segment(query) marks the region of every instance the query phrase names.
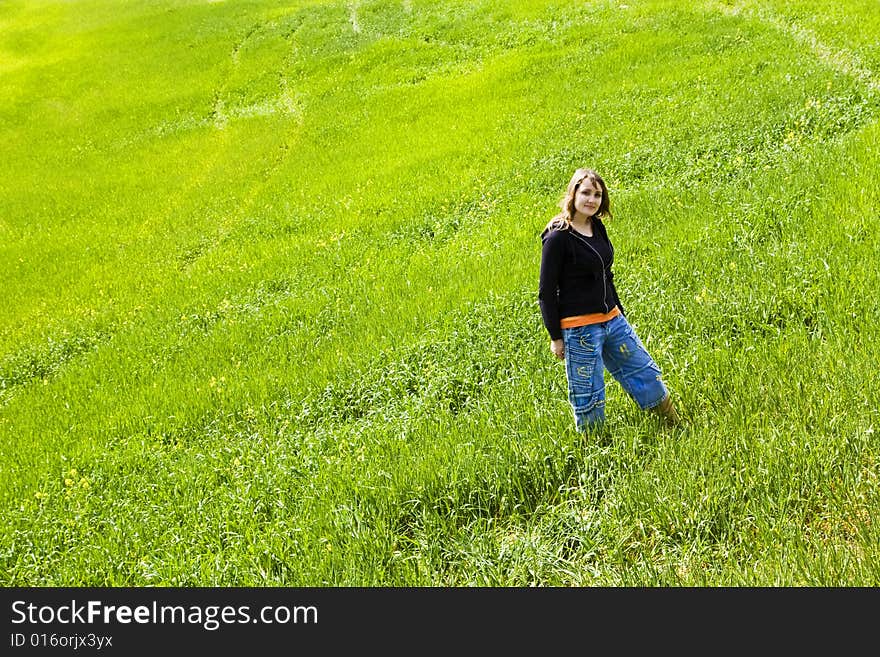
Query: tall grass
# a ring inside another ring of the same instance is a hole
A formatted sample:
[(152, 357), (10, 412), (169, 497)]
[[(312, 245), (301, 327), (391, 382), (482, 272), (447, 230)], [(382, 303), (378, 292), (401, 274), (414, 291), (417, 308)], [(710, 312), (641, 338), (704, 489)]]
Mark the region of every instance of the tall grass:
[[(565, 585), (877, 585), (878, 537), (878, 281), (878, 19), (872, 2), (645, 2), (160, 2), (95, 2), (8, 2), (0, 6), (0, 258), (5, 303), (0, 306), (0, 581), (6, 585)], [(574, 432), (561, 365), (551, 357), (535, 301), (541, 232), (575, 166), (601, 170), (611, 189), (617, 284), (629, 317), (659, 364), (688, 422), (684, 430), (664, 431), (608, 381), (608, 435), (586, 439)]]

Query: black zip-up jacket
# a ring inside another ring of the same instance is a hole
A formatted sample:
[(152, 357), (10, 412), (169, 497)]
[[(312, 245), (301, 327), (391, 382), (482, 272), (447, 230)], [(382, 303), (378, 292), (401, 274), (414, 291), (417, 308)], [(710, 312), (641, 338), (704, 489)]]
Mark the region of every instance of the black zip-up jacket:
[(538, 297), (544, 324), (552, 340), (562, 339), (560, 319), (564, 317), (593, 313), (608, 313), (617, 305), (622, 314), (624, 310), (615, 289), (611, 267), (613, 260), (614, 250), (603, 223), (598, 217), (592, 217), (593, 237), (587, 237), (569, 228), (547, 229), (541, 234), (542, 248)]

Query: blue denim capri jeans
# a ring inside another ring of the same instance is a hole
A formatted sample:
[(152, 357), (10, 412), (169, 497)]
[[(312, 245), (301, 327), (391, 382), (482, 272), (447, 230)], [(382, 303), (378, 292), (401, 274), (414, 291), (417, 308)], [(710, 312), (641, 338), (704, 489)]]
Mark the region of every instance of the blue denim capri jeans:
[(606, 368), (643, 411), (657, 406), (669, 393), (661, 377), (660, 370), (625, 317), (621, 314), (605, 322), (572, 328), (563, 329), (565, 371), (568, 383), (569, 398), (578, 432), (597, 427), (605, 420), (605, 393), (604, 372)]

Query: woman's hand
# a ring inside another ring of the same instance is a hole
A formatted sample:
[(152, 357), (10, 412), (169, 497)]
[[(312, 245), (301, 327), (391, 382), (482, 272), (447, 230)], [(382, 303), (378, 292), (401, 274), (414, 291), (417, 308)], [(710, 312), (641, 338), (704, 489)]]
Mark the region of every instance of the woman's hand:
[(552, 340), (550, 347), (552, 353), (560, 360), (564, 359), (564, 342), (562, 338), (557, 340)]

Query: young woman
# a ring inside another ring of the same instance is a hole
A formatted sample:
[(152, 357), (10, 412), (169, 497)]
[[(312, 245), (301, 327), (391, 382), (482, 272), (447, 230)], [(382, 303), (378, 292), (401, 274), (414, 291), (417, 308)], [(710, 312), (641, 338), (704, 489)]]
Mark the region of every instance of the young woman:
[(543, 242), (538, 295), (543, 322), (551, 338), (550, 350), (558, 358), (564, 360), (570, 401), (578, 431), (598, 428), (605, 419), (605, 367), (642, 409), (657, 412), (669, 426), (678, 424), (679, 419), (657, 366), (628, 322), (613, 282), (612, 266), (614, 250), (602, 220), (611, 218), (610, 203), (606, 186), (601, 177), (591, 169), (581, 168), (576, 170), (560, 203), (561, 211), (547, 225), (541, 236)]

